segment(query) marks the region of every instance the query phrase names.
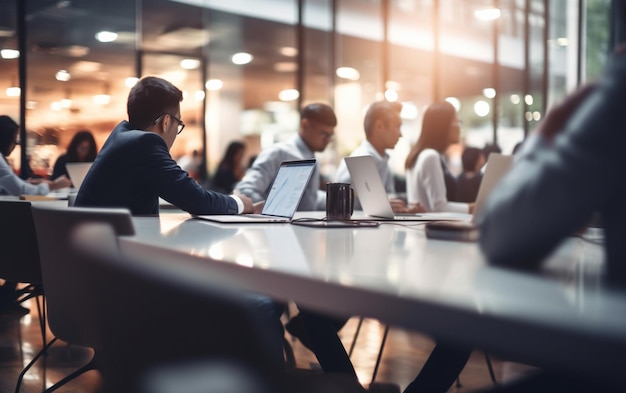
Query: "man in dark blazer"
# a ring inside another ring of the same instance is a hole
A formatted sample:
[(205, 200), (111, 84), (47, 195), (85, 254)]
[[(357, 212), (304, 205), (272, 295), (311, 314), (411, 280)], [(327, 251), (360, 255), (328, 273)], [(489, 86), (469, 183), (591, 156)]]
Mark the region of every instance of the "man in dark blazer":
[(229, 214), (250, 213), (255, 210), (250, 198), (240, 195), (225, 195), (204, 189), (182, 169), (174, 161), (169, 152), (177, 136), (185, 128), (180, 113), (180, 103), (183, 97), (181, 91), (168, 81), (155, 77), (144, 77), (130, 91), (127, 104), (128, 120), (120, 122), (110, 135), (96, 158), (79, 191), (75, 202), (75, 206), (124, 207), (129, 209), (133, 215), (159, 214), (159, 197), (192, 214)]
[[(623, 290), (626, 286), (626, 184), (623, 180), (624, 166), (623, 148), (626, 144), (626, 135), (622, 121), (626, 96), (626, 56), (622, 46), (604, 74), (597, 82), (583, 87), (550, 111), (536, 132), (522, 145), (513, 167), (492, 192), (477, 222), (480, 228), (480, 245), (491, 264), (524, 270), (537, 269), (543, 260), (567, 237), (577, 233), (598, 215), (604, 230), (604, 248), (606, 252), (606, 285)], [(585, 375), (566, 374), (567, 370), (545, 370), (496, 391), (508, 392), (529, 391), (537, 392), (622, 391), (624, 386), (601, 386), (608, 381), (589, 380)]]

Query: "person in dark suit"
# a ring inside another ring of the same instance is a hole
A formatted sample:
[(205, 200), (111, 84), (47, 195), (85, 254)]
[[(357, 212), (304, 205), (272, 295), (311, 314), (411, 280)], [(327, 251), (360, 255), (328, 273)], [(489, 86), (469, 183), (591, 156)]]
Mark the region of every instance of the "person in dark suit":
[(482, 150), (471, 146), (466, 146), (462, 154), (462, 159), (463, 171), (456, 179), (456, 196), (454, 201), (459, 202), (464, 202), (468, 203), (475, 202), (482, 179), (482, 174), (481, 169), (486, 162), (486, 158)]
[[(538, 269), (544, 259), (565, 239), (585, 227), (595, 214), (599, 214), (604, 230), (604, 247), (606, 254), (606, 285), (623, 291), (626, 286), (626, 183), (619, 181), (624, 173), (623, 147), (626, 143), (626, 134), (621, 123), (623, 115), (623, 104), (626, 99), (626, 58), (622, 46), (599, 81), (582, 87), (549, 112), (535, 133), (525, 141), (511, 170), (491, 193), (477, 221), (481, 232), (480, 245), (491, 264), (516, 269), (530, 271)], [(544, 370), (501, 390), (506, 392), (529, 391), (569, 392), (574, 391), (623, 391), (623, 386), (602, 386), (606, 381), (590, 380), (584, 375), (568, 375), (551, 370)]]
[[(227, 214), (250, 213), (258, 209), (247, 196), (227, 195), (203, 189), (198, 183), (176, 164), (169, 152), (177, 136), (185, 128), (180, 113), (180, 103), (183, 97), (182, 91), (166, 80), (151, 76), (140, 79), (130, 91), (127, 104), (128, 121), (123, 121), (115, 127), (97, 156), (80, 189), (74, 206), (89, 207), (127, 207), (133, 215), (153, 215), (159, 212), (159, 197), (192, 214)], [(266, 312), (276, 329), (268, 339), (275, 351), (275, 359), (283, 359), (282, 339), (284, 334), (280, 317), (285, 307), (264, 296), (251, 295), (249, 300)]]
[(256, 210), (250, 199), (242, 195), (226, 195), (204, 189), (182, 169), (176, 163), (169, 152), (178, 134), (184, 129), (184, 124), (180, 117), (180, 103), (183, 97), (181, 91), (168, 81), (155, 77), (144, 77), (130, 91), (127, 104), (128, 121), (123, 121), (117, 125), (108, 138), (94, 162), (84, 181), (75, 201), (75, 206), (123, 207), (128, 208), (133, 215), (159, 214), (159, 197), (192, 214), (229, 214), (250, 213)]

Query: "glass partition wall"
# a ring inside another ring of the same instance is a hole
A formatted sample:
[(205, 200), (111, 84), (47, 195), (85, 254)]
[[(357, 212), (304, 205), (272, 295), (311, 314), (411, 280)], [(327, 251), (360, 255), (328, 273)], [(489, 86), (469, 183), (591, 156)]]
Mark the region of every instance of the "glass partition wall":
[[(391, 153), (393, 170), (402, 177), (404, 157), (419, 135), (424, 108), (433, 101), (447, 100), (454, 104), (463, 123), (462, 143), (450, 151), (451, 163), (459, 168), (458, 156), (464, 144), (479, 147), (494, 143), (506, 154), (536, 126), (549, 106), (582, 81), (597, 76), (605, 65), (608, 49), (610, 0), (244, 0), (233, 2), (214, 0), (17, 0), (0, 4), (0, 84), (0, 111), (24, 123), (23, 153), (36, 175), (47, 176), (57, 156), (63, 152), (76, 130), (91, 129), (100, 147), (114, 126), (126, 117), (126, 100), (129, 89), (141, 76), (156, 75), (169, 79), (185, 92), (181, 115), (187, 126), (171, 150), (174, 158), (200, 153), (202, 160), (202, 181), (210, 177), (229, 142), (240, 139), (247, 144), (246, 160), (271, 143), (290, 137), (298, 128), (298, 107), (317, 100), (334, 105), (339, 121), (333, 143), (320, 157), (323, 173), (330, 177), (339, 161), (364, 139), (362, 120), (368, 104), (381, 99), (403, 102), (402, 139)], [(16, 169), (20, 171), (20, 149), (9, 158)]]

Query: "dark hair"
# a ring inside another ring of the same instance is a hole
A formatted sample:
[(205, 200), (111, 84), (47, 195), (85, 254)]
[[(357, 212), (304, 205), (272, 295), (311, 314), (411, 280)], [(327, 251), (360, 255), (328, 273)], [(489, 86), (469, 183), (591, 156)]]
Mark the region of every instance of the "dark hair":
[(171, 83), (161, 78), (149, 76), (139, 80), (131, 90), (128, 97), (127, 106), (128, 120), (132, 127), (139, 129), (144, 130), (150, 127), (158, 117), (166, 113), (170, 113), (176, 110), (183, 98), (182, 91)]
[(3, 156), (7, 156), (9, 153), (9, 148), (15, 141), (16, 136), (19, 126), (15, 121), (8, 116), (4, 115), (0, 115), (0, 152)]
[(219, 164), (219, 166), (226, 165), (232, 168), (236, 163), (233, 162), (234, 158), (237, 153), (245, 148), (245, 143), (238, 141), (232, 141), (227, 147), (226, 151), (222, 159)]
[(387, 125), (394, 115), (399, 115), (402, 105), (396, 102), (392, 103), (387, 101), (379, 101), (371, 104), (368, 109), (364, 118), (364, 126), (365, 134), (369, 135), (374, 125), (377, 121), (381, 121)]
[(488, 156), (492, 153), (501, 153), (501, 149), (496, 143), (490, 144), (492, 143), (487, 143), (483, 148), (483, 152), (485, 155), (485, 157), (490, 157)]
[(329, 126), (335, 127), (337, 124), (337, 119), (333, 109), (328, 105), (321, 103), (312, 103), (302, 108), (300, 114), (301, 119), (306, 119), (311, 121)]
[(442, 154), (448, 146), (449, 138), (449, 134), (451, 123), (456, 111), (453, 105), (446, 101), (434, 103), (429, 106), (424, 114), (422, 125), (421, 133), (416, 144), (412, 147), (405, 162), (405, 168), (412, 168), (420, 154), (424, 149), (431, 148)]
[(68, 158), (68, 162), (76, 162), (81, 161), (78, 155), (77, 149), (80, 144), (85, 141), (89, 142), (89, 152), (83, 161), (90, 162), (94, 161), (97, 154), (97, 148), (95, 140), (93, 135), (90, 131), (86, 130), (81, 130), (76, 133), (71, 140), (68, 146), (66, 154)]
[(484, 152), (480, 149), (475, 147), (471, 147), (467, 146), (463, 151), (461, 158), (462, 160), (463, 172), (472, 172), (476, 170), (476, 165), (480, 157)]

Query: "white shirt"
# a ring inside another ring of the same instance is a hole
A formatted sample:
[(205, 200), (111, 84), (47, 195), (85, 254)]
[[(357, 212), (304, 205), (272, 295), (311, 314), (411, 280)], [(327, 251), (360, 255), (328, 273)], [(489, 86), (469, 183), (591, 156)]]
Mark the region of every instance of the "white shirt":
[(444, 176), (440, 154), (435, 149), (425, 149), (420, 153), (416, 162), (412, 168), (407, 169), (406, 177), (407, 193), (407, 203), (413, 204), (418, 202), (422, 204), (428, 212), (450, 212), (469, 213), (469, 203), (450, 202), (447, 200)]
[[(374, 157), (377, 168), (386, 191), (391, 197), (395, 196), (395, 190), (394, 179), (388, 163), (390, 155), (386, 154), (382, 157), (370, 142), (365, 139), (349, 156), (362, 156), (369, 155)], [(342, 159), (335, 176), (334, 182), (343, 183), (351, 183), (351, 179), (345, 160)]]
[[(307, 159), (315, 158), (314, 152), (310, 150), (302, 138), (297, 133), (291, 140), (284, 142), (274, 144), (261, 151), (255, 160), (253, 166), (247, 170), (243, 178), (235, 187), (235, 192), (248, 196), (255, 202), (265, 200), (269, 192), (269, 188), (273, 181), (282, 161)], [(325, 192), (320, 190), (319, 165), (317, 162), (314, 174), (308, 184), (298, 208), (299, 211), (312, 211), (325, 209)]]
[(15, 174), (10, 166), (4, 158), (0, 154), (0, 195), (11, 195), (15, 196), (24, 195), (47, 195), (50, 191), (48, 184), (44, 183), (36, 185), (31, 184), (21, 179)]

